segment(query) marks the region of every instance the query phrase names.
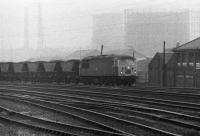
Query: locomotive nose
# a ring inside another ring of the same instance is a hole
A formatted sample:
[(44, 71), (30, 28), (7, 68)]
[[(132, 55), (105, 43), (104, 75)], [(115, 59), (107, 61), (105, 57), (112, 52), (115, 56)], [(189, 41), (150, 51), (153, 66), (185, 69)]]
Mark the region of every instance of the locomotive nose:
[(129, 66), (128, 66), (126, 70), (125, 69), (125, 74), (131, 74), (131, 70)]

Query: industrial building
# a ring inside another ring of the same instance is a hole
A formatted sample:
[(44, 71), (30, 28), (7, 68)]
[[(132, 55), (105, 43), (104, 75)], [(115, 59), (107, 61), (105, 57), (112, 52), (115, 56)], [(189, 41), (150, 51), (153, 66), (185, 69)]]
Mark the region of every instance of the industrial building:
[(174, 51), (176, 55), (176, 59), (175, 76), (175, 85), (177, 86), (181, 86), (198, 87), (199, 89), (200, 85), (200, 37), (199, 37), (174, 49)]
[[(174, 48), (177, 42), (184, 43), (190, 40), (189, 13), (187, 10), (175, 12), (173, 11), (141, 11), (137, 12), (130, 10), (126, 10), (125, 15), (126, 13), (125, 36), (125, 45), (128, 46), (133, 46), (133, 48), (139, 52), (141, 52), (146, 55), (146, 56), (151, 57), (157, 52), (163, 51), (162, 50), (162, 44), (164, 40), (168, 42), (166, 44), (168, 48)], [(200, 30), (199, 33), (200, 35)]]
[[(161, 53), (157, 53), (152, 60), (149, 65), (149, 85), (159, 86), (188, 87), (195, 87), (199, 88), (200, 86), (200, 37), (181, 45), (173, 49), (173, 53), (170, 54), (166, 53), (165, 61), (165, 65), (163, 65), (163, 54)], [(162, 75), (165, 74), (164, 76)]]

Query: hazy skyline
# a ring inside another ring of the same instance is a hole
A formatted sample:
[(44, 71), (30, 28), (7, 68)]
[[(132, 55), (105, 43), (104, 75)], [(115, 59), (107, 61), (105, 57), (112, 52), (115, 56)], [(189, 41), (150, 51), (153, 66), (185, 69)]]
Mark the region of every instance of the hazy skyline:
[(91, 41), (93, 25), (92, 24), (92, 16), (96, 14), (108, 12), (119, 12), (125, 9), (151, 10), (162, 9), (171, 10), (182, 9), (199, 10), (200, 5), (200, 1), (194, 0), (122, 0), (124, 1), (118, 0), (0, 0), (0, 34), (1, 38), (0, 47), (13, 49), (20, 48), (24, 46), (24, 7), (28, 7), (29, 11), (28, 17), (29, 19), (29, 48), (37, 48), (38, 32), (38, 4), (40, 1), (42, 8), (42, 24), (44, 39), (44, 46), (50, 48), (58, 48), (68, 50), (71, 52), (75, 50), (82, 49), (87, 49), (91, 48)]

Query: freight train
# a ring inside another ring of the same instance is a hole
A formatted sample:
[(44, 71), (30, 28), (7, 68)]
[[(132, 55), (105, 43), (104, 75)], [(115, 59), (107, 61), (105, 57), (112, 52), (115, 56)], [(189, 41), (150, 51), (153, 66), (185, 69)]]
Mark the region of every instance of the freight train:
[(4, 62), (0, 63), (0, 81), (17, 81), (40, 82), (53, 82), (62, 83), (60, 82), (67, 83), (78, 83), (80, 82), (86, 84), (97, 84), (122, 85), (120, 84), (126, 85), (130, 85), (135, 83), (137, 77), (136, 74), (136, 64), (134, 58), (129, 56), (121, 55), (101, 55), (97, 56), (92, 56), (84, 58), (81, 60), (74, 59), (66, 61), (51, 61), (23, 62), (14, 63), (12, 62)]

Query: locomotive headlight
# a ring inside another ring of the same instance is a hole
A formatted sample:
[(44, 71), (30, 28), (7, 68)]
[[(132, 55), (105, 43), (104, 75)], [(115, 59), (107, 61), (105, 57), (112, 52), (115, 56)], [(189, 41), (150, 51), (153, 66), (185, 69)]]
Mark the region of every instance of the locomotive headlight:
[(119, 72), (122, 74), (124, 72)]
[(128, 69), (130, 69), (129, 65), (127, 68)]

